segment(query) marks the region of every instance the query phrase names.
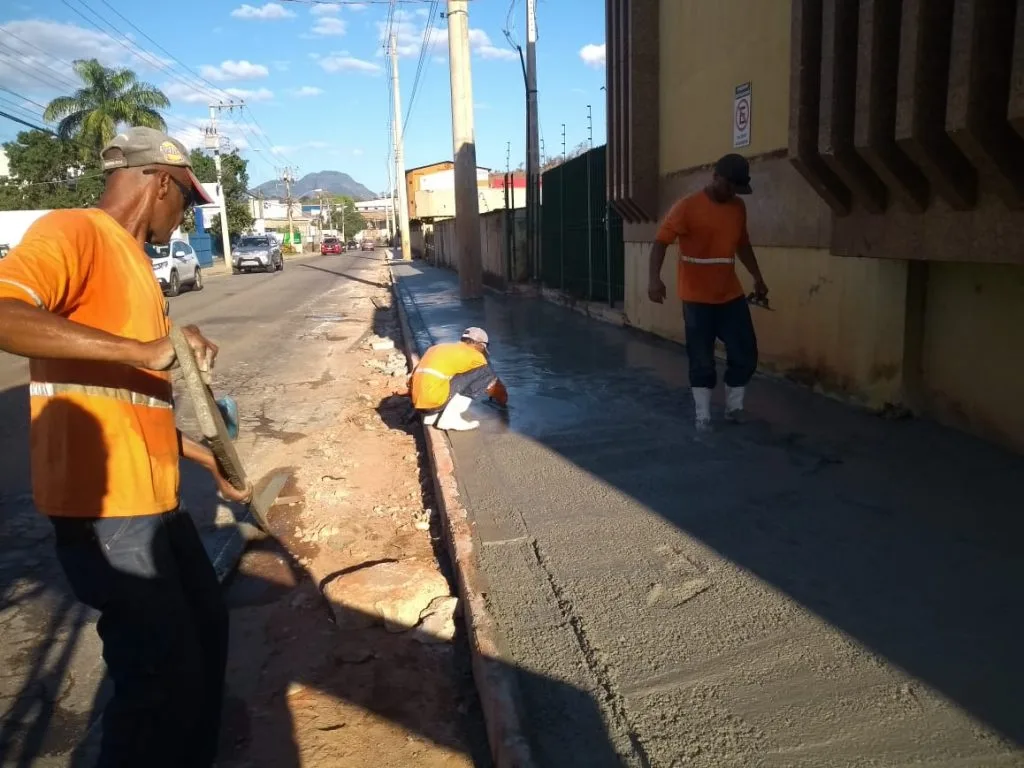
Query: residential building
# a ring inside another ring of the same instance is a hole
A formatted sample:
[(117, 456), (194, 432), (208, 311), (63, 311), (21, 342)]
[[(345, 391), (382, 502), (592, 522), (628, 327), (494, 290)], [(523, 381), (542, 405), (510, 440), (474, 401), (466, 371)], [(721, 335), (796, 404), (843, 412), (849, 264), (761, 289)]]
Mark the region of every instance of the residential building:
[(625, 311), (631, 324), (673, 339), (683, 339), (680, 305), (674, 299), (658, 306), (647, 299), (648, 253), (658, 222), (676, 199), (705, 185), (715, 158), (735, 150), (750, 158), (754, 193), (746, 199), (750, 234), (771, 293), (772, 312), (753, 308), (763, 368), (874, 407), (903, 407), (1024, 450), (1024, 358), (1015, 352), (1024, 348), (1024, 22), (1017, 3), (976, 0), (953, 2), (853, 0), (607, 0), (608, 195), (625, 222)]

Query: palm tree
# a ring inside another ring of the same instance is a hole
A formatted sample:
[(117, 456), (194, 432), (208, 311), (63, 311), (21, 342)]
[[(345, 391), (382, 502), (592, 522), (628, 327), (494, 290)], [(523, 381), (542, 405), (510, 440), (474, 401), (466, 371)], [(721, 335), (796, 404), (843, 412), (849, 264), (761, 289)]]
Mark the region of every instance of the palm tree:
[(115, 137), (120, 126), (144, 126), (166, 131), (166, 122), (157, 110), (167, 108), (170, 103), (167, 97), (153, 85), (138, 81), (135, 73), (128, 69), (113, 69), (105, 67), (95, 59), (73, 61), (73, 69), (83, 82), (83, 87), (70, 96), (59, 97), (51, 101), (42, 115), (49, 122), (59, 121), (57, 132), (60, 138), (77, 141), (83, 148), (84, 160), (94, 162), (103, 146)]

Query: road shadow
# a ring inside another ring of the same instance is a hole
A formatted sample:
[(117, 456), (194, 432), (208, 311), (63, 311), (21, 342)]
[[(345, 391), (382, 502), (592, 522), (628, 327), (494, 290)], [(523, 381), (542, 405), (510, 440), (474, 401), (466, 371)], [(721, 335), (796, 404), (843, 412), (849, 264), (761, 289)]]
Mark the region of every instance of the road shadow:
[(312, 270), (332, 275), (355, 282), (378, 288), (386, 289), (389, 286), (376, 282), (366, 280), (343, 271), (335, 270), (308, 264), (299, 264), (299, 268)]
[[(783, 382), (758, 378), (748, 387), (749, 423), (699, 438), (693, 431), (685, 355), (679, 346), (638, 332), (602, 324), (542, 301), (495, 295), (475, 303), (458, 301), (450, 275), (418, 264), (402, 272), (401, 284), (417, 298), (408, 309), (417, 346), (454, 340), (462, 327), (478, 324), (491, 334), (491, 356), (510, 393), (510, 421), (451, 438), (465, 498), (498, 498), (541, 523), (534, 510), (565, 516), (566, 482), (592, 501), (575, 523), (583, 531), (622, 525), (631, 500), (807, 610), (888, 663), (918, 679), (1017, 746), (1024, 747), (1024, 670), (1019, 653), (1024, 633), (1024, 516), (1019, 515), (1019, 478), (1024, 477), (1023, 457), (927, 422), (885, 420)], [(571, 553), (559, 539), (559, 553), (546, 553), (560, 577), (574, 580), (570, 599), (587, 603), (590, 617), (602, 631), (628, 621), (626, 614), (600, 615), (607, 605), (593, 599), (602, 571), (632, 562), (630, 584), (646, 586), (668, 578), (659, 563), (667, 557), (681, 567), (700, 550), (642, 549), (631, 540), (612, 546), (592, 537), (586, 559), (595, 572), (575, 570)], [(683, 680), (700, 675), (680, 662), (661, 678), (621, 680), (622, 689), (642, 698), (645, 690), (686, 690)], [(671, 642), (659, 619), (644, 638), (651, 646), (631, 649), (601, 663), (618, 664), (618, 675), (641, 654), (654, 654)], [(751, 605), (724, 608), (744, 628)], [(591, 491), (575, 466), (601, 487), (619, 492)], [(477, 508), (476, 518), (489, 520), (502, 510)], [(693, 578), (707, 578), (697, 565)], [(512, 471), (524, 462), (532, 471)]]
[[(218, 764), (226, 766), (293, 768), (306, 764), (295, 732), (329, 734), (348, 727), (346, 722), (317, 722), (331, 701), (343, 701), (400, 728), (410, 739), (429, 742), (468, 756), (475, 766), (491, 765), (477, 700), (464, 701), (448, 721), (437, 717), (436, 703), (453, 695), (435, 688), (439, 679), (448, 687), (471, 675), (464, 627), (458, 621), (454, 643), (423, 644), (409, 633), (393, 634), (382, 629), (378, 618), (329, 601), (291, 550), (281, 543), (295, 521), (278, 507), (270, 515), (275, 535), (252, 543), (249, 555), (284, 563), (283, 570), (247, 570), (229, 579), (224, 588), (231, 609), (232, 639)], [(95, 693), (78, 694), (77, 710), (68, 709), (69, 689), (83, 682), (76, 679), (75, 656), (99, 662), (93, 612), (74, 600), (54, 555), (52, 528), (33, 508), (26, 489), (4, 489), (0, 535), (8, 542), (27, 535), (35, 536), (39, 568), (19, 559), (4, 562), (0, 577), (0, 642), (7, 642), (10, 612), (31, 604), (40, 624), (33, 631), (18, 627), (28, 659), (22, 681), (6, 700), (0, 734), (0, 753), (5, 767), (27, 768), (44, 759), (47, 765), (88, 768), (96, 762), (103, 710), (111, 695), (110, 684), (96, 680)], [(183, 461), (181, 474), (190, 513), (200, 531), (223, 521), (225, 510), (215, 494), (212, 477)], [(88, 459), (96, 468), (86, 490), (93, 497), (106, 489), (104, 442), (91, 415), (63, 404), (39, 418), (56, 418), (96, 444)], [(550, 677), (523, 671), (535, 689), (545, 689), (553, 699), (573, 702), (574, 717), (587, 723), (589, 730), (601, 728), (601, 712), (591, 695)], [(12, 464), (27, 474), (27, 395), (24, 387), (0, 395), (0, 408), (6, 408), (8, 437), (19, 440), (21, 447), (12, 457)], [(609, 742), (597, 766), (620, 764)], [(10, 526), (14, 495), (24, 507), (16, 526)], [(350, 733), (358, 741), (358, 728)]]

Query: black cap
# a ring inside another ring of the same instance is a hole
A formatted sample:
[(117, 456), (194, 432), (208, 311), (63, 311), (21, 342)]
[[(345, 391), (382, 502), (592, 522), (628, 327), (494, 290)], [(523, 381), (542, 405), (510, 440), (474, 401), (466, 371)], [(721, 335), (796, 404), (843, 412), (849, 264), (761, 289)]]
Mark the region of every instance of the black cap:
[(714, 173), (730, 182), (737, 194), (751, 194), (749, 164), (746, 158), (739, 154), (731, 153), (723, 156), (715, 163)]

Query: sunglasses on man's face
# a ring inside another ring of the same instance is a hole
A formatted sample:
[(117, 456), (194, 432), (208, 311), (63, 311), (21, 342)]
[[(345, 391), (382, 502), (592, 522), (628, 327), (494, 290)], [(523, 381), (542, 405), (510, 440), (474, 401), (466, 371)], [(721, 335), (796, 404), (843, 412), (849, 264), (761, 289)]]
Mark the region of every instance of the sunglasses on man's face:
[[(177, 179), (172, 174), (165, 172), (170, 180), (178, 189), (181, 194), (183, 201), (183, 208), (186, 212), (193, 207), (195, 203), (195, 195), (194, 191), (191, 187), (184, 184)], [(162, 172), (157, 169), (148, 169), (143, 172), (148, 175)]]

